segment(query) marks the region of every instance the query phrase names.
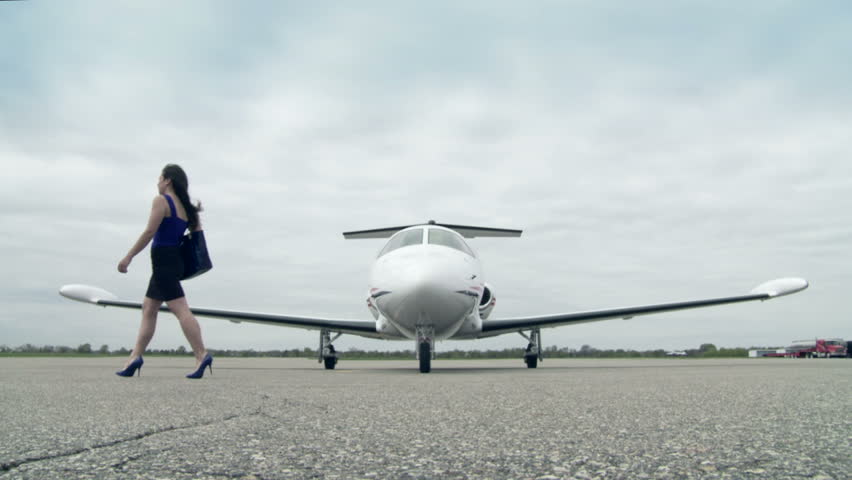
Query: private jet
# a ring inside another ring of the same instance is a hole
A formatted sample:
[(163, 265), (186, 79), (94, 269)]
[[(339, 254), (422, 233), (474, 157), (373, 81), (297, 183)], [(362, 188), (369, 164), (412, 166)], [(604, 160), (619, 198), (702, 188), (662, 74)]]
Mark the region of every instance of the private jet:
[[(190, 309), (197, 316), (299, 328), (319, 331), (318, 361), (327, 369), (334, 369), (339, 359), (332, 342), (346, 334), (378, 339), (414, 341), (420, 372), (429, 373), (435, 354), (435, 342), (439, 340), (471, 340), (518, 332), (528, 343), (523, 356), (527, 368), (536, 368), (542, 357), (541, 329), (611, 319), (628, 319), (643, 315), (758, 300), (763, 301), (801, 291), (808, 287), (808, 281), (798, 278), (783, 278), (763, 283), (745, 295), (599, 310), (497, 319), (490, 318), (496, 303), (495, 292), (485, 280), (479, 258), (464, 238), (489, 237), (521, 237), (522, 230), (445, 224), (430, 221), (424, 224), (345, 232), (344, 239), (366, 239), (389, 238), (378, 254), (372, 268), (366, 305), (374, 320), (346, 320), (203, 308)], [(60, 294), (70, 299), (101, 306), (141, 309), (141, 303), (122, 301), (106, 290), (88, 285), (65, 285), (60, 290)], [(168, 311), (164, 304), (160, 310)]]

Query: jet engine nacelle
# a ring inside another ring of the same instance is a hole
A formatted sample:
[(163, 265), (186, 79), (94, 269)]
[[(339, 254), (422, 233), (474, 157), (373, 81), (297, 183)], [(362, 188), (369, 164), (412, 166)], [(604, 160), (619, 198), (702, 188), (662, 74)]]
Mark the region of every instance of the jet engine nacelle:
[(385, 318), (383, 315), (379, 315), (377, 319), (376, 326), (376, 331), (381, 334), (389, 338), (403, 339), (407, 337), (401, 333), (399, 329)]
[(486, 283), (484, 286), (484, 289), (479, 302), (479, 315), (481, 319), (487, 319), (494, 307), (496, 303), (496, 299), (490, 286)]
[(375, 319), (378, 320), (380, 315), (380, 313), (374, 303), (372, 298), (369, 293), (367, 297), (366, 302), (368, 309)]

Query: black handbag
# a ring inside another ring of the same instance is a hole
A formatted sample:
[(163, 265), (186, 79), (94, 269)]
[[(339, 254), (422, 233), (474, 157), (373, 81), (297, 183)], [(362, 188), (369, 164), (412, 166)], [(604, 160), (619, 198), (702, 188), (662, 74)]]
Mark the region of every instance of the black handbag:
[(210, 259), (203, 231), (196, 231), (183, 236), (180, 245), (180, 253), (183, 260), (184, 270), (181, 280), (187, 280), (203, 274), (212, 268), (212, 263)]

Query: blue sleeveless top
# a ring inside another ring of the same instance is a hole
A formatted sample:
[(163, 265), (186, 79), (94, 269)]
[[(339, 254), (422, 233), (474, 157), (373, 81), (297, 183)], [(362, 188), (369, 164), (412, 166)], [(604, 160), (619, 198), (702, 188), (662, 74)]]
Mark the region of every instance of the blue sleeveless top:
[(153, 243), (152, 247), (169, 246), (177, 246), (179, 245), (184, 232), (187, 228), (188, 222), (183, 220), (178, 217), (174, 203), (172, 199), (169, 195), (164, 195), (169, 205), (171, 216), (163, 218), (153, 239)]

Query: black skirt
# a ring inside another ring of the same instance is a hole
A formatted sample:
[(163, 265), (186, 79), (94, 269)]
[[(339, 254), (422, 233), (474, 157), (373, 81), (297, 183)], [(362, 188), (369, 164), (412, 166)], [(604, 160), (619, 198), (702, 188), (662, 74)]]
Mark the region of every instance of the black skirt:
[(168, 301), (183, 297), (185, 295), (180, 284), (180, 279), (183, 275), (183, 263), (178, 246), (159, 246), (151, 248), (152, 274), (146, 294), (147, 297), (157, 300)]

